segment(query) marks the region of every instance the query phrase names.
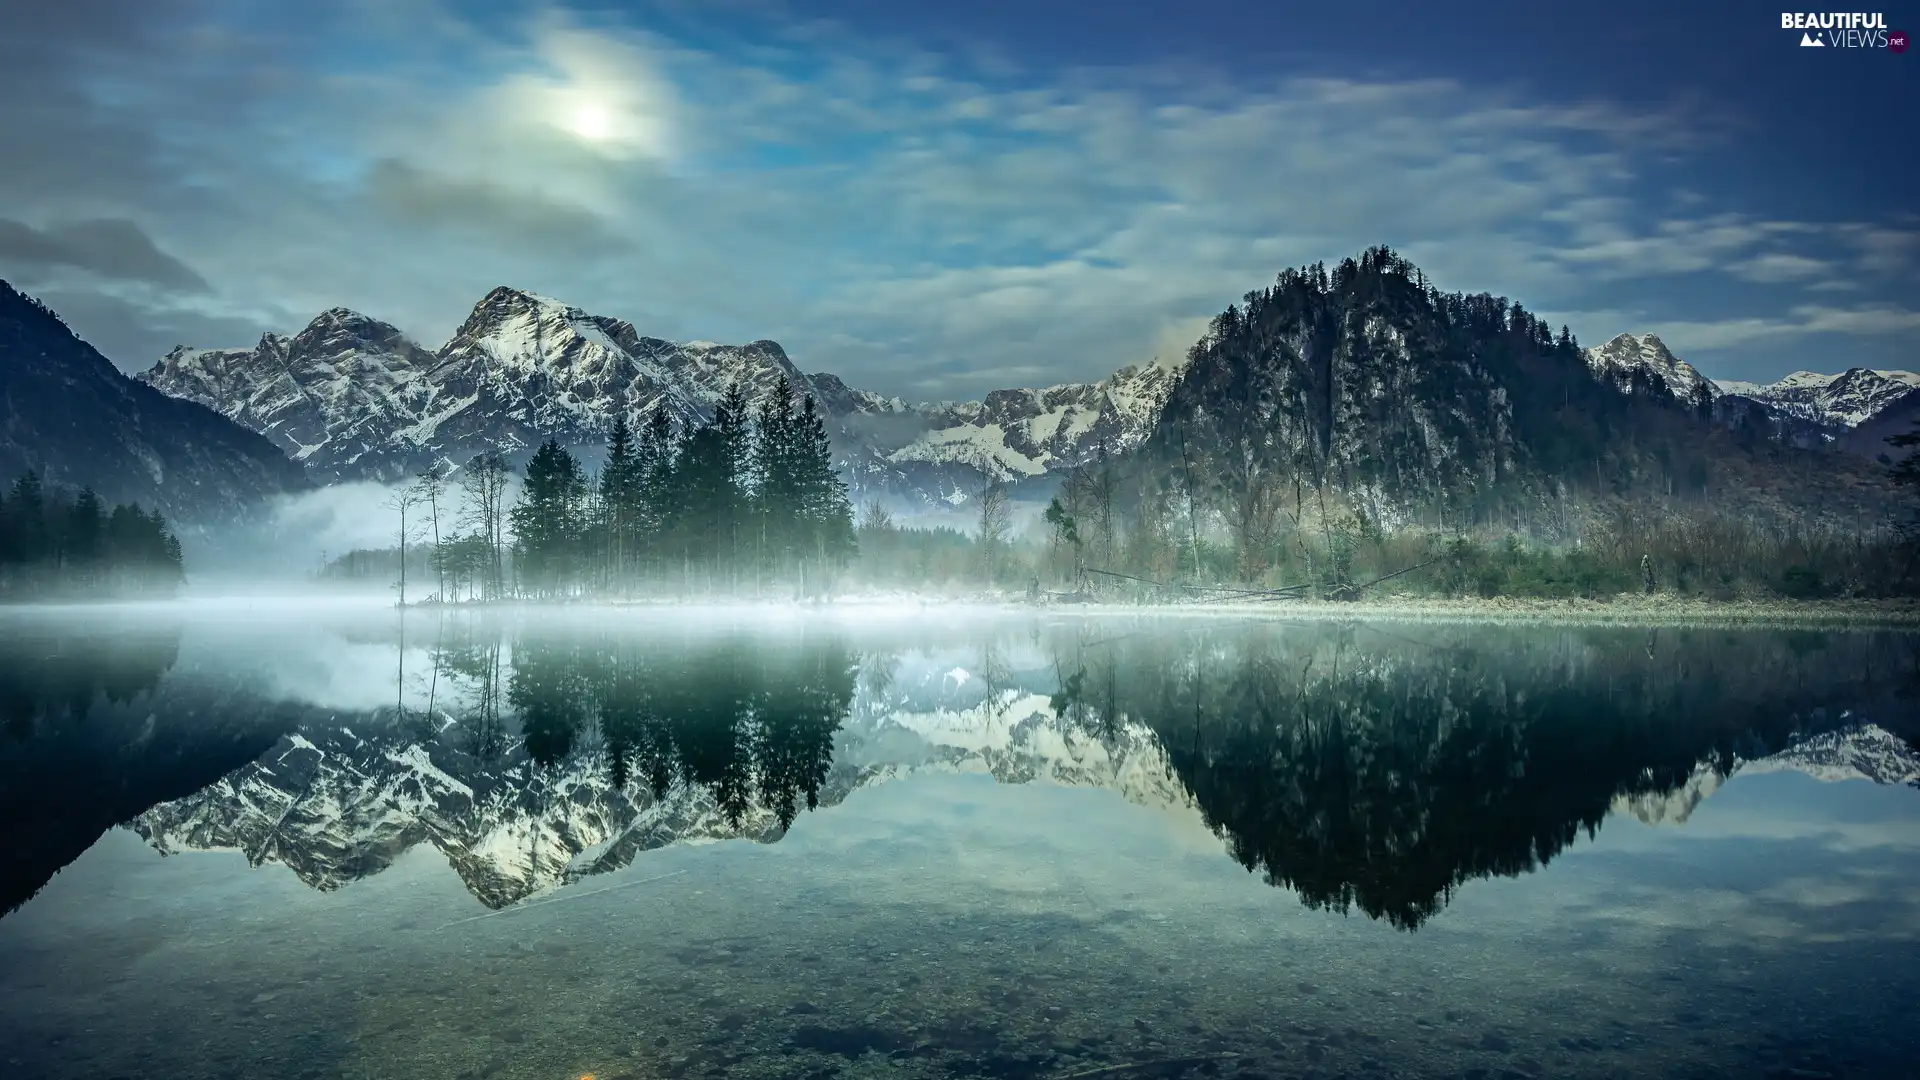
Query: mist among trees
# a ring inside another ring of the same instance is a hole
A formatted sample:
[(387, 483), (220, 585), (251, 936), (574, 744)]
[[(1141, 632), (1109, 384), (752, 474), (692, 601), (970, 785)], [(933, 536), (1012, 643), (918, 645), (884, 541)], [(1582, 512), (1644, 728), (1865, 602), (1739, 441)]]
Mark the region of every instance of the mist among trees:
[(845, 484), (835, 472), (824, 421), (812, 396), (796, 396), (784, 378), (757, 410), (738, 386), (731, 388), (704, 425), (680, 425), (662, 405), (635, 427), (620, 416), (609, 434), (604, 463), (596, 475), (556, 440), (540, 445), (517, 480), (505, 457), (488, 453), (468, 464), (452, 484), (437, 471), (422, 475), (388, 504), (398, 516), (396, 563), (403, 603), (409, 590), (447, 602), (475, 599), (620, 599), (644, 596), (813, 596), (825, 593), (857, 551), (853, 513)]
[(109, 507), (89, 488), (72, 493), (47, 488), (36, 472), (23, 473), (0, 496), (0, 598), (93, 598), (171, 594), (184, 580), (181, 546), (161, 515), (134, 504)]

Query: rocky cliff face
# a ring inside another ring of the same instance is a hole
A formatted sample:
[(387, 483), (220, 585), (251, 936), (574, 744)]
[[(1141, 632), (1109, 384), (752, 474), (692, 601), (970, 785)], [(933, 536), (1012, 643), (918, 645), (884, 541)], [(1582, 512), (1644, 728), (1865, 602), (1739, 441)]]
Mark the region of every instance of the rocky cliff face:
[(173, 397), (125, 376), (86, 342), (79, 339), (51, 312), (0, 281), (0, 483), (31, 468), (51, 483), (75, 488), (92, 487), (107, 503), (137, 502), (187, 526), (227, 524), (242, 518), (269, 497), (308, 486), (304, 473), (267, 439), (207, 407)]

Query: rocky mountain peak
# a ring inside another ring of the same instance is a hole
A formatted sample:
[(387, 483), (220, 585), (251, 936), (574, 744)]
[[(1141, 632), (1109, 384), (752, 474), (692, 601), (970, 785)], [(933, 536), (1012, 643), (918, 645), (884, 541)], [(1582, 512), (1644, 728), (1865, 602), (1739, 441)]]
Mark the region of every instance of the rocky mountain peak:
[(1623, 392), (1631, 393), (1636, 384), (1635, 373), (1641, 373), (1650, 386), (1665, 390), (1678, 400), (1690, 404), (1709, 404), (1720, 395), (1719, 387), (1686, 362), (1678, 358), (1657, 335), (1622, 333), (1588, 352), (1588, 360), (1596, 375), (1612, 382)]
[(1723, 391), (1764, 402), (1785, 414), (1841, 430), (1854, 429), (1920, 390), (1920, 374), (1901, 370), (1879, 370), (1855, 366), (1838, 375), (1801, 370), (1768, 384), (1723, 379), (1720, 386)]

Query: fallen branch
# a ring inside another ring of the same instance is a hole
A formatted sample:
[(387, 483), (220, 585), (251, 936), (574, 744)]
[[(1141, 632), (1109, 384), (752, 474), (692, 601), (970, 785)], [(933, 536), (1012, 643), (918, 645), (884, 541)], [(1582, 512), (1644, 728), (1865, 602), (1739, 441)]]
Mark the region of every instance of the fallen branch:
[(1441, 557), (1436, 557), (1373, 580), (1360, 585), (1352, 586), (1356, 591), (1374, 586), (1402, 575), (1425, 567), (1441, 561)]
[(1113, 571), (1088, 567), (1083, 569), (1083, 573), (1090, 573), (1139, 582), (1155, 586), (1159, 588), (1169, 588), (1166, 584), (1141, 577)]

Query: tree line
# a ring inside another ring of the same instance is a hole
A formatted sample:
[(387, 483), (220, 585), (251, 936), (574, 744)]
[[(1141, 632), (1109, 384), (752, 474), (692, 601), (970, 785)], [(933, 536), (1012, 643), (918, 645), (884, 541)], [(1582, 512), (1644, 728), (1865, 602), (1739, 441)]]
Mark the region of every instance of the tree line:
[(846, 487), (835, 471), (824, 419), (812, 395), (797, 395), (784, 376), (756, 409), (737, 383), (726, 392), (706, 423), (678, 423), (664, 405), (657, 405), (637, 429), (621, 414), (609, 431), (605, 460), (596, 475), (554, 439), (540, 445), (518, 477), (504, 455), (489, 452), (473, 459), (452, 482), (438, 470), (423, 474), (388, 503), (399, 515), (401, 598), (405, 603), (408, 545), (427, 542), (435, 596), (444, 603), (460, 599), (627, 597), (664, 591), (684, 595), (763, 595), (791, 588), (806, 596), (822, 594), (857, 551), (852, 510)]
[(73, 493), (47, 488), (37, 473), (28, 470), (0, 495), (0, 597), (170, 595), (184, 579), (181, 546), (161, 515), (132, 503), (109, 507), (89, 487)]

